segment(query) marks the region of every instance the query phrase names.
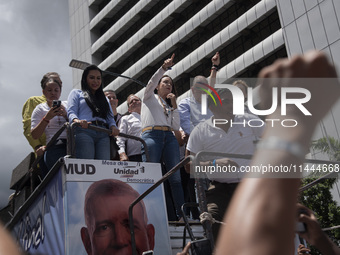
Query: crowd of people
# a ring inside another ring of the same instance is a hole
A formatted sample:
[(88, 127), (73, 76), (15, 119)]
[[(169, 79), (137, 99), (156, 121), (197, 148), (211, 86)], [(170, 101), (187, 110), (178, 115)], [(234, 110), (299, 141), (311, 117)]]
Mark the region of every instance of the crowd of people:
[[(128, 114), (124, 116), (117, 112), (118, 100), (114, 90), (105, 90), (102, 81), (102, 72), (97, 66), (91, 65), (84, 69), (81, 80), (81, 89), (73, 89), (68, 96), (68, 100), (55, 105), (54, 102), (59, 100), (61, 94), (62, 84), (58, 73), (53, 72), (45, 74), (41, 82), (43, 96), (29, 98), (23, 108), (24, 133), (31, 144), (37, 156), (44, 156), (40, 162), (41, 176), (44, 178), (59, 158), (66, 155), (66, 130), (62, 133), (55, 142), (46, 149), (46, 145), (65, 122), (76, 123), (74, 134), (75, 142), (75, 157), (82, 159), (99, 159), (143, 162), (147, 160), (145, 150), (139, 141), (117, 136), (119, 132), (139, 137), (145, 141), (150, 157), (150, 162), (161, 163), (163, 173), (169, 172), (184, 156), (185, 145), (194, 126), (204, 119), (203, 115), (199, 114), (197, 106), (200, 102), (200, 97), (190, 97), (181, 101), (178, 110), (176, 88), (172, 78), (163, 74), (174, 65), (174, 53), (170, 58), (165, 60), (163, 64), (151, 78), (147, 85), (142, 99), (132, 94), (127, 97)], [(176, 172), (169, 180), (167, 184), (169, 188), (165, 190), (168, 200), (167, 205), (169, 213), (169, 220), (176, 221), (182, 218), (181, 205), (185, 202), (185, 197), (191, 197), (186, 200), (195, 200), (194, 186), (187, 173), (183, 172), (187, 181), (183, 183), (181, 179), (181, 172)], [(218, 52), (212, 58), (211, 81), (210, 86), (214, 82), (220, 61)], [(89, 124), (111, 130), (111, 135), (89, 128)], [(197, 76), (193, 84), (208, 83), (207, 79), (202, 76)], [(192, 95), (197, 95), (201, 92), (194, 86)], [(185, 188), (190, 180), (190, 189)], [(190, 104), (196, 100), (195, 107)], [(192, 115), (195, 119), (193, 123)], [(175, 213), (171, 214), (172, 209)]]
[[(195, 155), (201, 151), (254, 155), (253, 160), (228, 157), (206, 157), (199, 165), (200, 169), (247, 166), (265, 164), (300, 164), (317, 123), (328, 111), (339, 96), (339, 85), (336, 79), (323, 87), (318, 84), (298, 84), (307, 89), (325, 103), (320, 105), (312, 100), (307, 104), (313, 116), (302, 116), (298, 109), (289, 108), (285, 118), (299, 119), (299, 125), (288, 131), (284, 127), (252, 126), (239, 124), (261, 119), (250, 113), (246, 105), (244, 115), (233, 114), (233, 96), (229, 89), (214, 89), (216, 77), (220, 62), (220, 56), (218, 52), (211, 59), (211, 70), (210, 77), (198, 76), (194, 78), (189, 96), (177, 103), (176, 86), (171, 77), (165, 74), (174, 64), (175, 54), (165, 60), (161, 67), (150, 78), (142, 99), (131, 93), (127, 98), (128, 114), (123, 116), (117, 112), (118, 101), (116, 93), (112, 90), (104, 91), (102, 72), (97, 66), (91, 65), (84, 70), (81, 81), (81, 89), (72, 90), (66, 103), (53, 104), (60, 99), (62, 87), (60, 76), (54, 72), (45, 74), (41, 82), (43, 96), (29, 98), (23, 108), (24, 134), (38, 157), (46, 154), (39, 163), (43, 178), (58, 159), (66, 155), (66, 135), (64, 131), (52, 146), (46, 149), (46, 144), (65, 122), (77, 123), (75, 130), (76, 158), (130, 161), (146, 161), (145, 149), (140, 142), (117, 136), (122, 133), (140, 137), (145, 141), (152, 162), (161, 164), (163, 173), (170, 171), (186, 155)], [(265, 178), (245, 178), (244, 174), (233, 174), (229, 173), (207, 174), (209, 182), (206, 192), (208, 211), (217, 221), (228, 222), (220, 229), (220, 224), (213, 224), (213, 235), (217, 245), (216, 254), (293, 254), (291, 243), (293, 239), (296, 207), (296, 198), (301, 175), (288, 179), (280, 178), (270, 175)], [(280, 60), (261, 71), (261, 100), (266, 110), (270, 104), (271, 88), (278, 85), (272, 78), (287, 78), (286, 86), (294, 87), (294, 77), (326, 77), (337, 78), (335, 69), (321, 52), (313, 52), (290, 60)], [(166, 196), (173, 198), (167, 203), (169, 220), (179, 220), (183, 217), (181, 207), (186, 202), (195, 202), (195, 186), (192, 178), (188, 177), (195, 167), (188, 165), (183, 173), (177, 172), (169, 178), (169, 189), (165, 190)], [(302, 235), (309, 243), (318, 247), (327, 254), (340, 254), (337, 248), (318, 230), (315, 218), (310, 210), (308, 215), (298, 217), (309, 226), (307, 232)], [(246, 100), (248, 84), (241, 80), (237, 80), (232, 84), (242, 91)], [(204, 113), (204, 96), (212, 90), (220, 97), (218, 102), (211, 97), (207, 99), (208, 107)], [(81, 235), (87, 251), (92, 249), (87, 233), (84, 228)], [(88, 128), (90, 124), (111, 130), (111, 135)], [(267, 118), (281, 120), (282, 116), (279, 108)], [(169, 207), (175, 212), (173, 217), (169, 212)], [(182, 254), (188, 254), (189, 244)], [(244, 211), (252, 217), (245, 217)]]

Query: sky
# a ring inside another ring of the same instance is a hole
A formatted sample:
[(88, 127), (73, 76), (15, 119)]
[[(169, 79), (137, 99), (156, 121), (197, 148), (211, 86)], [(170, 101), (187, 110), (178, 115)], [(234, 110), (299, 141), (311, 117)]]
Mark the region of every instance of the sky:
[(29, 97), (42, 95), (40, 80), (45, 73), (55, 71), (59, 73), (63, 82), (63, 89), (60, 100), (66, 100), (68, 95), (72, 88), (72, 70), (68, 65), (71, 60), (71, 46), (69, 24), (68, 0), (0, 0), (0, 29), (1, 33), (0, 44), (0, 135), (0, 149), (1, 165), (0, 170), (0, 209), (8, 204), (8, 196), (15, 191), (9, 189), (12, 171), (32, 150), (23, 134), (22, 121), (22, 106)]

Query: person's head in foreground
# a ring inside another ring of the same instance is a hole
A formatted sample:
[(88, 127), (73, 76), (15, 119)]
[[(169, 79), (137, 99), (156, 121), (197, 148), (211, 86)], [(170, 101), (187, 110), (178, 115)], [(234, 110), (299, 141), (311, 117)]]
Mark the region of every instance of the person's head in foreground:
[[(84, 209), (84, 214), (86, 226), (81, 229), (81, 239), (88, 254), (132, 254), (131, 236), (130, 235), (128, 211), (129, 205), (140, 195), (132, 187), (122, 181), (111, 179), (105, 179), (93, 183), (89, 188), (85, 196)], [(134, 206), (133, 213), (135, 238), (137, 254), (141, 255), (144, 251), (153, 250), (154, 246), (154, 240), (155, 230), (153, 224), (148, 224), (148, 220), (144, 203), (142, 201)]]

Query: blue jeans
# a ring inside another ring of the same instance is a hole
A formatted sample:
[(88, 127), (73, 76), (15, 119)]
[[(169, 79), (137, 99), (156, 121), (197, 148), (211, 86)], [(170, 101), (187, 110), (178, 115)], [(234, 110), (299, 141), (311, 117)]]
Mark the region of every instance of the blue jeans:
[(94, 130), (86, 129), (80, 127), (76, 127), (75, 132), (76, 158), (85, 159), (99, 159), (110, 160), (110, 142), (108, 134), (103, 132), (99, 132)]
[[(45, 163), (48, 169), (48, 171), (52, 168), (59, 158), (64, 157), (66, 154), (67, 153), (66, 148), (66, 142), (65, 144), (53, 145), (45, 152), (44, 157)], [(43, 176), (44, 178), (47, 173), (45, 173), (43, 172)]]
[[(160, 163), (164, 163), (167, 172), (172, 169), (175, 165), (179, 163), (180, 159), (179, 150), (179, 146), (177, 141), (175, 137), (171, 131), (151, 130), (143, 133), (142, 136), (147, 146), (150, 158), (150, 162)], [(168, 179), (170, 184), (172, 195), (175, 205), (176, 213), (178, 217), (182, 216), (181, 210), (181, 206), (185, 203), (184, 198), (184, 193), (182, 188), (180, 172), (179, 170)], [(142, 154), (143, 160), (145, 163), (146, 157), (144, 151), (144, 147), (142, 145)]]

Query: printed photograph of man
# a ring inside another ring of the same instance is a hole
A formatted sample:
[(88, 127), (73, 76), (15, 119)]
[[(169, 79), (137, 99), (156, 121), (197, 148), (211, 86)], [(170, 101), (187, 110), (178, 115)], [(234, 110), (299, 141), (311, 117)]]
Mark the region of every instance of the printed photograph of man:
[[(119, 180), (111, 179), (104, 179), (93, 183), (86, 192), (84, 206), (84, 214), (86, 227), (81, 228), (81, 239), (88, 255), (101, 254), (132, 254), (131, 235), (130, 237), (128, 210), (129, 206), (139, 195), (131, 186)], [(135, 206), (133, 211), (135, 236), (137, 253), (141, 255), (144, 251), (153, 250), (155, 243), (155, 229), (153, 225), (148, 223), (148, 219), (144, 203), (142, 201)]]

